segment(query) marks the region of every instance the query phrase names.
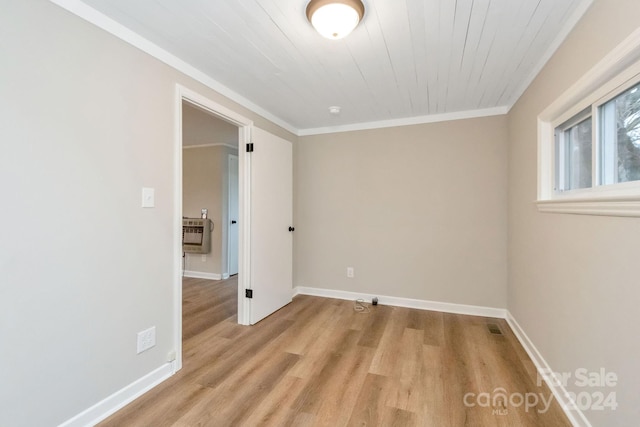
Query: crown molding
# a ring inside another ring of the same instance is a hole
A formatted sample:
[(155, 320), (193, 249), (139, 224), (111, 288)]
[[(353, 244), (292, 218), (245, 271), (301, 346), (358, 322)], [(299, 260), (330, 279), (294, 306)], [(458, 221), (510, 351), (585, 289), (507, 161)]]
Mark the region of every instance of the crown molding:
[(367, 130), (394, 127), (424, 124), (448, 121), (502, 115), (507, 114), (509, 107), (503, 106), (494, 108), (486, 109), (472, 110), (450, 113), (437, 114), (387, 120), (369, 122), (308, 129), (303, 129), (299, 131), (298, 136), (307, 136), (323, 134), (345, 132)]
[(297, 135), (298, 131), (295, 127), (247, 99), (209, 76), (203, 72), (148, 40), (114, 20), (79, 0), (49, 0), (53, 3), (124, 41), (199, 82), (222, 95), (290, 132)]
[(232, 101), (270, 121), (297, 136), (303, 136), (376, 129), (423, 124), (507, 114), (534, 79), (589, 7), (594, 0), (585, 0), (567, 22), (563, 30), (528, 79), (508, 105), (491, 108), (439, 114), (349, 124), (314, 128), (299, 129), (256, 104), (186, 62), (153, 43), (114, 20), (79, 0), (48, 0), (60, 7), (109, 33), (144, 52), (224, 96)]

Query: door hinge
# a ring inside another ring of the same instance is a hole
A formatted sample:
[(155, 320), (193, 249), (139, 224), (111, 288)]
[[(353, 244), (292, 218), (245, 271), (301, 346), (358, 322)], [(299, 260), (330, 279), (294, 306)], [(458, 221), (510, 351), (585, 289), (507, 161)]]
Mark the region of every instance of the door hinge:
[(253, 290), (251, 289), (245, 289), (245, 297), (251, 299), (253, 298)]
[(246, 152), (253, 152), (254, 150), (254, 144), (252, 143), (247, 143), (246, 146)]

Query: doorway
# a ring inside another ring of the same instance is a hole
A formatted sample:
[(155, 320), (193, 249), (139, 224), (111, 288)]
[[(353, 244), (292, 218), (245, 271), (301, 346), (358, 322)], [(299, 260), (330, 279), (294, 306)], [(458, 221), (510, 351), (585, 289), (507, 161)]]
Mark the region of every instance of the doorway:
[[(244, 252), (245, 245), (243, 241), (249, 230), (249, 214), (248, 209), (250, 201), (249, 194), (246, 187), (248, 183), (244, 175), (249, 168), (246, 164), (245, 148), (249, 138), (252, 125), (251, 121), (236, 113), (178, 84), (176, 90), (175, 141), (174, 150), (174, 200), (178, 201), (174, 205), (174, 261), (174, 337), (175, 359), (172, 364), (174, 372), (182, 369), (183, 295), (183, 248), (182, 243), (183, 191), (183, 109), (185, 105), (196, 109), (235, 127), (237, 138), (236, 148), (238, 177), (238, 207), (237, 232), (238, 236), (237, 245), (237, 274), (234, 278), (237, 284), (237, 302), (236, 306), (237, 322), (244, 325), (248, 324), (248, 311), (245, 307), (244, 290), (247, 286), (248, 276), (244, 271), (244, 266), (248, 264), (249, 255)], [(226, 226), (228, 210), (224, 209), (219, 223), (213, 225), (220, 233), (225, 232), (222, 238), (223, 246), (228, 249), (228, 240), (226, 234), (228, 230)], [(220, 265), (227, 267), (228, 263), (228, 255), (220, 261)], [(220, 279), (228, 275), (228, 270), (220, 273)], [(226, 190), (223, 199), (227, 199)], [(226, 182), (224, 187), (228, 189)]]
[(205, 250), (189, 245), (183, 255), (183, 277), (216, 280), (223, 280), (238, 273), (238, 145), (239, 131), (238, 127), (202, 109), (183, 101), (182, 108), (182, 216), (189, 222), (206, 218), (207, 226), (202, 240), (207, 243)]
[(182, 117), (182, 217), (188, 224), (204, 222), (204, 232), (200, 234), (203, 245), (190, 245), (182, 252), (182, 344), (188, 348), (192, 339), (197, 339), (198, 335), (224, 321), (230, 321), (237, 314), (238, 286), (237, 280), (238, 268), (238, 169), (239, 127), (200, 107), (183, 100), (181, 105)]
[[(290, 302), (293, 296), (292, 279), (292, 244), (293, 240), (292, 195), (292, 141), (253, 126), (253, 122), (238, 114), (182, 86), (176, 85), (176, 101), (174, 189), (175, 222), (174, 247), (175, 254), (174, 299), (174, 338), (175, 352), (171, 351), (176, 357), (173, 362), (174, 372), (182, 368), (182, 202), (182, 124), (183, 102), (193, 106), (237, 127), (238, 131), (238, 215), (237, 226), (238, 240), (237, 309), (237, 323), (243, 325), (254, 324)], [(226, 217), (221, 223), (226, 225)], [(224, 225), (221, 231), (228, 230)]]

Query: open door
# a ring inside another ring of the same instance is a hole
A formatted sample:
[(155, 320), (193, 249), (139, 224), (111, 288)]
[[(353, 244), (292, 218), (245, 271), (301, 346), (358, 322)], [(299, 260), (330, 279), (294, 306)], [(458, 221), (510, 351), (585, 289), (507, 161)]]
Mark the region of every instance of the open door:
[(249, 313), (250, 324), (255, 324), (292, 301), (292, 254), (293, 228), (292, 183), (292, 143), (255, 127), (252, 131), (253, 152), (249, 154), (251, 158), (251, 226), (250, 241), (251, 261), (250, 272), (252, 297), (249, 304)]

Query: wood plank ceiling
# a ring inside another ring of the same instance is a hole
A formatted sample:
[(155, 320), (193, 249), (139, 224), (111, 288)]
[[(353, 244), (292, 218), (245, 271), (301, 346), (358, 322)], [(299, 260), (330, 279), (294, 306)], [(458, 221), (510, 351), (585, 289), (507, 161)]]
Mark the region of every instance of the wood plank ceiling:
[[(477, 114), (505, 112), (514, 104), (563, 38), (593, 0), (364, 0), (366, 10), (364, 20), (349, 37), (336, 41), (324, 39), (311, 27), (305, 16), (306, 0), (82, 0), (88, 5), (193, 66), (215, 80), (278, 118), (302, 134), (325, 128), (343, 128), (354, 124), (413, 118), (428, 120), (428, 116), (482, 110)], [(327, 108), (334, 105), (342, 107), (340, 116), (331, 115)]]

